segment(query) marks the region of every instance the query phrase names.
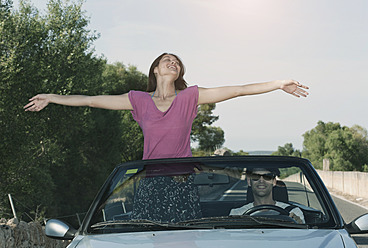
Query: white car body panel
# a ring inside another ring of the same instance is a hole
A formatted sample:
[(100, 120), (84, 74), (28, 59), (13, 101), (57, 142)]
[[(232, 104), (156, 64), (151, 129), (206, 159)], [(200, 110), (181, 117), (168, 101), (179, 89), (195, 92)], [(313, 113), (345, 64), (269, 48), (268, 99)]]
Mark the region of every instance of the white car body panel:
[(331, 248), (356, 247), (355, 243), (344, 245), (343, 236), (348, 237), (347, 231), (312, 229), (307, 230), (293, 229), (233, 229), (229, 230), (221, 229), (215, 230), (195, 230), (173, 231), (141, 232), (97, 235), (79, 236), (70, 244), (69, 248), (115, 248), (128, 247), (151, 248), (158, 247), (162, 248), (167, 247), (183, 248), (192, 247), (204, 248), (223, 247), (230, 247), (234, 248), (241, 247), (270, 247), (274, 248), (281, 247), (283, 248), (288, 247), (308, 248), (317, 247)]

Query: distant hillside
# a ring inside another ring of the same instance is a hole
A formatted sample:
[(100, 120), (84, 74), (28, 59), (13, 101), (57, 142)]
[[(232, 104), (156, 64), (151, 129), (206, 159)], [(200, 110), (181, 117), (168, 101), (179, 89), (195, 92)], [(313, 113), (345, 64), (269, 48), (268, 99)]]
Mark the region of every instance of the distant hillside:
[(246, 151), (250, 154), (248, 155), (270, 155), (275, 151)]

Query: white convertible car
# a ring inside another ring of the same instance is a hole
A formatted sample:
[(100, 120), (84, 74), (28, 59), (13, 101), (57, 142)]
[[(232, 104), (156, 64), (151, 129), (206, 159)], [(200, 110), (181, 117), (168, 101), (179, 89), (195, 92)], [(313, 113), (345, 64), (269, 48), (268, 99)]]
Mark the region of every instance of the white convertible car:
[[(148, 160), (130, 162), (117, 166), (99, 191), (78, 231), (60, 220), (52, 219), (47, 222), (45, 232), (48, 237), (72, 240), (68, 247), (72, 248), (159, 247), (204, 247), (208, 248), (217, 247), (283, 247), (329, 247), (334, 248), (357, 247), (350, 234), (368, 233), (368, 213), (348, 224), (344, 222), (329, 193), (314, 168), (308, 160), (292, 157), (263, 156), (213, 157)], [(264, 195), (272, 195), (271, 202), (267, 204), (258, 204)], [(271, 185), (270, 191), (265, 191)]]

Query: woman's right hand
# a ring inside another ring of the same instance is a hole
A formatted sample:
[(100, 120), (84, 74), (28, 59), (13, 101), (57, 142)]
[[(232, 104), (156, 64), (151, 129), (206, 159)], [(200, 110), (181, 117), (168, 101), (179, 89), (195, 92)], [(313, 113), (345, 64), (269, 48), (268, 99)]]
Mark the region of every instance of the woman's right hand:
[(25, 111), (37, 111), (37, 112), (41, 110), (46, 107), (49, 103), (50, 101), (47, 94), (40, 94), (35, 96), (28, 100), (31, 101), (26, 105), (24, 107)]

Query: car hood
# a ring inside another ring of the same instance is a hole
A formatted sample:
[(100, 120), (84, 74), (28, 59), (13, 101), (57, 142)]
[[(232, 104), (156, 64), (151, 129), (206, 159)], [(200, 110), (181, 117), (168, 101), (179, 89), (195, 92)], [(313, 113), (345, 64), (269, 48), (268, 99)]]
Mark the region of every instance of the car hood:
[(163, 248), (168, 247), (172, 248), (191, 247), (196, 247), (200, 248), (205, 247), (245, 247), (270, 247), (274, 248), (279, 247), (285, 248), (286, 247), (307, 247), (309, 248), (314, 247), (335, 248), (344, 247), (342, 234), (338, 231), (334, 230), (318, 230), (314, 229), (306, 230), (284, 229), (236, 229), (224, 230), (195, 230), (145, 232), (112, 234), (79, 236), (70, 244), (69, 248), (97, 248), (138, 247), (142, 248), (155, 247)]

